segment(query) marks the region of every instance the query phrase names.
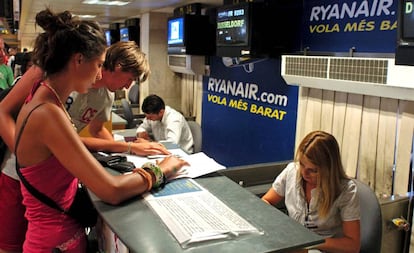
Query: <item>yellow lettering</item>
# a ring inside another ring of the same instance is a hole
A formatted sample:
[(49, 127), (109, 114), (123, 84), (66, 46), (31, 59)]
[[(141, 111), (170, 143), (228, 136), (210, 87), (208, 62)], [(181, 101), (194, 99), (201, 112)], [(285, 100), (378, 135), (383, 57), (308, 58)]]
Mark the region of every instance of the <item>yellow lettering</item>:
[(218, 22), (217, 25), (217, 29), (223, 29), (237, 27), (243, 27), (244, 23), (244, 20), (242, 19), (238, 20), (236, 20), (226, 21)]
[(359, 24), (358, 25), (358, 31), (364, 31), (365, 29), (366, 24), (366, 20), (361, 20)]
[(318, 25), (313, 25), (308, 28), (310, 28), (310, 32), (312, 33), (316, 32), (317, 33), (326, 33), (335, 32), (339, 32), (340, 30), (339, 24), (335, 24), (332, 26), (331, 26), (328, 24), (320, 24)]
[(253, 104), (252, 104), (250, 108), (250, 112), (253, 113), (255, 113), (257, 109), (257, 105)]
[(228, 106), (234, 108), (245, 111), (248, 109), (248, 103), (243, 101), (242, 99), (237, 100), (233, 99), (231, 99)]
[(397, 20), (395, 21), (394, 22), (392, 26), (391, 25), (391, 30), (393, 30), (397, 29), (397, 22), (398, 24)]
[(381, 22), (380, 29), (381, 30), (389, 30), (390, 28), (390, 21), (388, 20), (384, 20)]
[(285, 111), (279, 111), (280, 114), (279, 117), (280, 120), (283, 120), (284, 116), (284, 114), (285, 116), (287, 112)]
[(380, 29), (381, 30), (393, 30), (397, 28), (397, 21), (395, 21), (392, 25), (390, 21), (391, 20), (384, 20), (381, 22)]
[(347, 23), (345, 26), (345, 27), (344, 31), (347, 32), (356, 31), (357, 29), (357, 23)]
[(339, 24), (335, 24), (329, 32), (340, 32)]
[(227, 104), (225, 96), (224, 98), (220, 98), (222, 97), (216, 95), (208, 94), (208, 101), (214, 103), (222, 105), (226, 105)]
[(270, 117), (271, 117), (272, 111), (272, 109), (270, 108), (265, 108), (264, 113), (263, 111), (263, 116)]
[(268, 107), (258, 106), (254, 104), (253, 103), (250, 107), (250, 112), (256, 114), (258, 114), (262, 116), (279, 120), (283, 120), (284, 116), (288, 113), (285, 111), (283, 111), (275, 109)]
[(358, 24), (357, 22), (351, 23), (347, 23), (345, 26), (344, 32), (353, 32), (357, 31), (361, 32), (366, 31), (371, 31), (375, 29), (375, 22), (373, 21), (368, 21), (368, 22), (364, 19), (365, 20), (361, 20)]
[(373, 21), (371, 21), (367, 23), (365, 31), (373, 31), (375, 28), (375, 22)]

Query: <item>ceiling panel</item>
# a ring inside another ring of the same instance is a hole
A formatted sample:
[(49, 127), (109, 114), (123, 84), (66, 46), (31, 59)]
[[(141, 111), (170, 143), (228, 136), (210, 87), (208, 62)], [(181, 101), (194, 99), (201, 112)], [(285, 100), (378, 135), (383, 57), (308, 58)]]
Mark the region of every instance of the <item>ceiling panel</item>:
[(21, 42), (22, 47), (32, 47), (32, 42), (42, 29), (35, 26), (35, 17), (37, 13), (47, 7), (51, 8), (55, 12), (60, 12), (66, 10), (68, 10), (75, 14), (92, 14), (97, 16), (94, 20), (98, 21), (103, 27), (107, 27), (111, 23), (118, 22), (122, 22), (126, 19), (133, 17), (138, 17), (143, 13), (147, 13), (151, 11), (172, 13), (174, 8), (195, 2), (200, 3), (207, 7), (222, 5), (223, 0), (206, 0), (200, 1), (178, 0), (134, 0), (129, 4), (121, 7), (113, 6), (92, 5), (82, 4), (80, 0), (22, 0), (22, 10), (19, 31), (19, 39)]

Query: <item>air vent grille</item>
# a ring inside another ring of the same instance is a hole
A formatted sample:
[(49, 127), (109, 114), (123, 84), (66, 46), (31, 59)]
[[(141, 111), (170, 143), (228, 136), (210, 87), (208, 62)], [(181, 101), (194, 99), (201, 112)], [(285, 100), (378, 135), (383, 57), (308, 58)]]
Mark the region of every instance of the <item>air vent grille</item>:
[(328, 62), (328, 58), (302, 57), (286, 57), (286, 66), (285, 73), (288, 75), (293, 75), (310, 77), (321, 78), (327, 78)]
[(305, 56), (301, 57), (295, 56), (286, 56), (285, 75), (294, 75), (298, 76), (320, 78), (336, 80), (341, 80), (382, 84), (386, 84), (387, 80), (388, 66), (388, 61), (383, 59), (373, 59), (351, 58), (319, 57), (315, 57)]
[(186, 68), (187, 66), (186, 61), (187, 63), (187, 60), (185, 56), (181, 56), (169, 55), (169, 65), (173, 66)]
[(182, 73), (196, 75), (194, 74), (201, 75), (205, 74), (205, 58), (204, 56), (192, 55), (168, 55), (168, 64), (171, 70), (177, 73)]
[(388, 65), (388, 61), (384, 60), (366, 59), (358, 59), (344, 58), (340, 59), (336, 58), (332, 58), (331, 60), (329, 73), (330, 79), (343, 80), (374, 83), (381, 84), (385, 84), (387, 79)]

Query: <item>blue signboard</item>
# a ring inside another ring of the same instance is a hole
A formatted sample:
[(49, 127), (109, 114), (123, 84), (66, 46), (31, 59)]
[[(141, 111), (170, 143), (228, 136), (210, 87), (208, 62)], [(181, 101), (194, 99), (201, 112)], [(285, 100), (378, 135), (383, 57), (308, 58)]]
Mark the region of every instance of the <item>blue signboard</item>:
[[(280, 161), (293, 159), (296, 127), (298, 88), (294, 86), (286, 85), (280, 74), (280, 59), (243, 60), (239, 58), (210, 57), (210, 64), (211, 74), (203, 78), (203, 108), (202, 112), (203, 142), (203, 151), (224, 165), (229, 166), (245, 165), (258, 163)], [(357, 53), (395, 53), (397, 34), (397, 18), (398, 0), (304, 0), (300, 48), (298, 52), (308, 47), (311, 52), (341, 53), (349, 52), (352, 47)], [(274, 27), (269, 23), (269, 31)]]
[(398, 0), (338, 0), (334, 1), (330, 0), (304, 0), (303, 32), (303, 48), (308, 47), (310, 51), (334, 52), (347, 52), (354, 47), (356, 52), (381, 53), (394, 53), (396, 45), (397, 33), (397, 18)]
[(288, 86), (280, 75), (280, 60), (274, 59), (258, 59), (243, 61), (237, 58), (229, 58), (211, 57), (211, 76), (205, 76), (203, 82), (203, 120), (202, 124), (203, 132), (203, 151), (225, 166), (233, 166), (278, 161), (293, 159), (295, 136), (295, 131), (297, 112), (298, 88), (294, 86)]

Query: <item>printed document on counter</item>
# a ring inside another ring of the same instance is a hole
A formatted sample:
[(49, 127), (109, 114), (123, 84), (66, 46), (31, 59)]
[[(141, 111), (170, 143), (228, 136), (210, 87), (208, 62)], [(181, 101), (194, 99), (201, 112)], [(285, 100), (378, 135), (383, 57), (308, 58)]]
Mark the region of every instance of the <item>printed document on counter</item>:
[[(180, 149), (172, 149), (168, 151), (170, 151), (172, 155), (178, 156), (188, 162), (191, 166), (183, 166), (174, 178), (170, 178), (170, 180), (173, 179), (186, 177), (187, 178), (196, 178), (200, 176), (208, 174), (219, 170), (226, 169), (226, 167), (218, 163), (213, 159), (207, 156), (205, 153), (201, 152), (189, 155)], [(156, 162), (156, 160), (161, 160), (164, 158), (161, 156), (150, 156), (150, 158), (132, 155), (127, 155), (127, 160), (132, 162), (138, 167), (146, 162), (151, 161)], [(156, 158), (150, 159), (151, 157), (155, 157)]]
[(157, 192), (148, 193), (144, 197), (148, 204), (159, 216), (179, 243), (184, 248), (189, 247), (195, 243), (221, 239), (231, 239), (243, 234), (261, 233), (256, 228), (208, 191), (193, 180), (193, 179), (184, 178), (173, 181)]

